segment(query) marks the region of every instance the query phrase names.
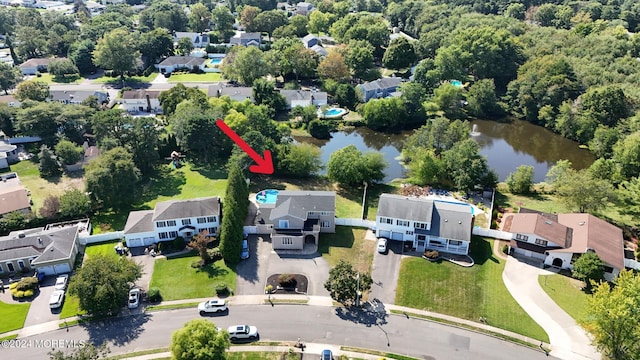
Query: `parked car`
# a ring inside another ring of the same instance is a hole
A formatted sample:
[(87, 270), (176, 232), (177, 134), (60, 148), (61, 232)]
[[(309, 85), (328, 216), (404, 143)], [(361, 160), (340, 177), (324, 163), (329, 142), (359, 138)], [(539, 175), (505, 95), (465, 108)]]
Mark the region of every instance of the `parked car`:
[(377, 251), (382, 254), (386, 253), (387, 249), (387, 239), (385, 238), (379, 238), (377, 244)]
[(321, 354), (321, 360), (333, 360), (333, 358), (331, 350), (327, 349), (324, 349)]
[(64, 300), (65, 291), (63, 290), (56, 290), (51, 294), (50, 298), (49, 303), (51, 309), (56, 309), (61, 307)]
[(141, 289), (137, 288), (132, 288), (134, 289), (130, 289), (129, 293), (128, 306), (129, 309), (133, 309), (138, 307), (140, 303), (141, 291)]
[(257, 339), (258, 335), (258, 331), (257, 327), (253, 326), (245, 325), (236, 325), (230, 326), (227, 330), (230, 336), (230, 340), (234, 341), (247, 339), (252, 340)]
[(242, 243), (241, 258), (242, 260), (250, 258), (249, 257), (249, 250), (248, 241), (247, 239), (243, 239)]
[(227, 305), (225, 300), (219, 299), (212, 299), (207, 301), (203, 302), (198, 305), (198, 309), (201, 316), (203, 316), (208, 313), (214, 313), (223, 312), (227, 310)]
[(67, 275), (69, 274), (65, 274), (61, 275), (56, 278), (55, 287), (56, 290), (66, 290), (67, 285), (69, 276)]

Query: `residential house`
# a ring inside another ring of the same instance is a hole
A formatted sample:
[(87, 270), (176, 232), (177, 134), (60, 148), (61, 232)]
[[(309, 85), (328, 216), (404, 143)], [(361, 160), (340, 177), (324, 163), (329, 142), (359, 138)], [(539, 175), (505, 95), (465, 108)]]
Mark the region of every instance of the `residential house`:
[(511, 215), (504, 219), (505, 223), (503, 230), (512, 233), (513, 237), (510, 243), (510, 251), (515, 254), (540, 260), (546, 265), (566, 269), (572, 269), (574, 261), (583, 254), (589, 252), (595, 252), (606, 265), (605, 270), (605, 278), (612, 281), (624, 267), (624, 243), (621, 229), (593, 215), (584, 213), (554, 214), (540, 213), (522, 208), (520, 213)]
[(304, 107), (310, 105), (321, 106), (327, 104), (327, 93), (325, 92), (304, 90), (280, 90), (280, 93), (285, 99), (288, 109), (291, 109), (297, 106), (301, 106)]
[(7, 64), (5, 65), (13, 66), (14, 64), (13, 58), (11, 57), (9, 52), (1, 51), (0, 54), (0, 63)]
[(0, 169), (9, 168), (10, 164), (18, 161), (18, 147), (10, 143), (8, 139), (1, 130), (0, 133)]
[(316, 36), (312, 34), (309, 34), (300, 39), (305, 47), (306, 48), (311, 48), (316, 45), (318, 45), (320, 44), (319, 40)]
[(19, 67), (23, 75), (35, 75), (39, 72), (46, 72), (49, 64), (53, 61), (67, 59), (65, 58), (33, 58), (26, 61), (19, 65)]
[(174, 32), (173, 35), (174, 42), (174, 46), (177, 46), (179, 39), (184, 38), (189, 38), (191, 41), (194, 48), (202, 48), (206, 47), (209, 43), (209, 35), (205, 33), (189, 32)]
[(310, 49), (317, 53), (320, 57), (326, 57), (328, 53), (326, 49), (320, 45), (315, 45), (310, 48)]
[(51, 101), (58, 102), (65, 104), (81, 104), (91, 96), (95, 96), (97, 98), (98, 104), (102, 104), (109, 103), (110, 98), (108, 92), (104, 91), (84, 90), (51, 90), (50, 95), (48, 99)]
[(99, 15), (103, 13), (106, 6), (94, 1), (84, 1), (85, 5), (89, 11), (91, 16), (94, 16)]
[(0, 276), (21, 271), (28, 271), (35, 270), (45, 275), (53, 275), (71, 272), (77, 256), (79, 243), (78, 238), (79, 234), (84, 231), (90, 231), (89, 220), (85, 220), (60, 224), (50, 224), (43, 228), (36, 228), (11, 232), (8, 236), (0, 237)]
[(250, 87), (230, 86), (226, 83), (222, 82), (218, 82), (213, 84), (208, 87), (208, 97), (214, 97), (229, 96), (233, 100), (241, 102), (248, 99), (253, 103), (254, 102), (253, 95), (253, 89)]
[(141, 89), (139, 90), (134, 90), (124, 91), (120, 100), (122, 108), (128, 112), (155, 112), (159, 113), (163, 111), (159, 100), (159, 95), (162, 91), (150, 91)]
[(176, 70), (180, 69), (184, 69), (190, 71), (204, 70), (206, 65), (206, 58), (187, 56), (170, 56), (157, 65), (155, 66), (159, 69), (160, 73), (171, 73)]
[(251, 33), (245, 32), (237, 32), (230, 40), (230, 44), (234, 45), (251, 46), (261, 46), (261, 34), (256, 32)]
[(335, 233), (335, 192), (327, 191), (279, 191), (275, 203), (267, 204), (260, 204), (257, 219), (258, 224), (267, 225), (271, 230), (270, 235), (273, 249), (299, 250), (303, 249), (305, 243), (314, 243), (317, 247), (320, 233)]
[(296, 8), (295, 13), (298, 14), (308, 16), (314, 9), (314, 8), (313, 4), (306, 2), (300, 2), (296, 4)]
[(357, 85), (357, 87), (361, 93), (361, 102), (367, 102), (372, 99), (388, 97), (395, 93), (397, 89), (403, 80), (401, 78), (393, 77), (385, 77), (373, 81), (364, 83), (364, 84)]
[(11, 95), (0, 95), (0, 103), (6, 103), (8, 106), (13, 107), (20, 107), (21, 103), (21, 102)]
[(126, 245), (130, 247), (146, 246), (164, 241), (171, 241), (179, 236), (187, 240), (199, 233), (206, 230), (210, 236), (217, 236), (221, 213), (220, 197), (208, 197), (186, 200), (175, 200), (158, 202), (153, 210), (136, 211), (130, 212), (124, 230)]
[(448, 202), (414, 197), (410, 197), (390, 194), (382, 194), (379, 199), (378, 210), (376, 216), (376, 236), (404, 242), (411, 242), (417, 251), (434, 250), (455, 254), (468, 255), (474, 221), (473, 208), (466, 203)]
[(14, 171), (10, 173), (5, 173), (0, 175), (0, 217), (12, 212), (17, 211), (26, 214), (31, 213), (31, 203), (28, 190), (22, 185), (18, 176)]

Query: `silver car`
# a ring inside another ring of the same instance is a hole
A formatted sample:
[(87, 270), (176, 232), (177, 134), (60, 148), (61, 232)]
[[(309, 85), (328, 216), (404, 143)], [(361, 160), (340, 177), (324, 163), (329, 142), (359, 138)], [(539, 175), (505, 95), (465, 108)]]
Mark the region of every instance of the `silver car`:
[(229, 334), (232, 341), (248, 339), (253, 340), (257, 339), (258, 333), (257, 327), (253, 326), (245, 325), (233, 325), (235, 326), (230, 326), (227, 330)]

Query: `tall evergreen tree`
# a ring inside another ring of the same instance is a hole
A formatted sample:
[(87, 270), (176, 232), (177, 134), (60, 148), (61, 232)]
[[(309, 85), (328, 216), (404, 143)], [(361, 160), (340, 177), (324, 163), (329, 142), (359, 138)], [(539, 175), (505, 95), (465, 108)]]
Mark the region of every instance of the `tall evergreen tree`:
[(229, 166), (228, 183), (224, 199), (223, 216), (220, 235), (220, 246), (223, 257), (227, 263), (235, 263), (240, 259), (241, 244), (243, 236), (243, 226), (248, 213), (249, 199), (248, 201), (249, 189), (242, 170), (238, 162), (231, 162)]

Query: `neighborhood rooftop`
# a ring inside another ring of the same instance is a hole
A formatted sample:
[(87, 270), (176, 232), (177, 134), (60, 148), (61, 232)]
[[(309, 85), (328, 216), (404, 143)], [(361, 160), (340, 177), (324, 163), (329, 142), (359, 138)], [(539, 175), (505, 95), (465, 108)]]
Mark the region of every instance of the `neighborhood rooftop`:
[(151, 98), (158, 98), (160, 93), (163, 91), (151, 91), (140, 89), (142, 90), (134, 90), (124, 91), (122, 95), (122, 99), (145, 99), (148, 95), (150, 99)]
[(78, 230), (78, 226), (73, 226), (69, 227), (57, 228), (47, 230), (41, 228), (18, 231), (11, 232), (8, 236), (0, 237), (0, 261), (5, 260), (9, 260), (24, 257), (36, 257), (31, 264), (35, 265), (51, 261), (55, 261), (61, 258), (68, 258), (71, 254)]
[(201, 57), (185, 56), (170, 56), (161, 62), (158, 66), (171, 66), (176, 65), (187, 66), (191, 67), (192, 66), (200, 66), (207, 60)]
[(301, 219), (306, 219), (308, 212), (315, 211), (335, 211), (335, 192), (329, 191), (280, 191), (277, 196), (277, 200), (274, 208), (270, 214), (270, 219), (273, 219), (288, 215)]
[(220, 215), (220, 197), (208, 197), (186, 200), (175, 200), (160, 202), (157, 203), (154, 211), (153, 221), (164, 220), (168, 220), (180, 218), (187, 218), (204, 216), (209, 215)]

